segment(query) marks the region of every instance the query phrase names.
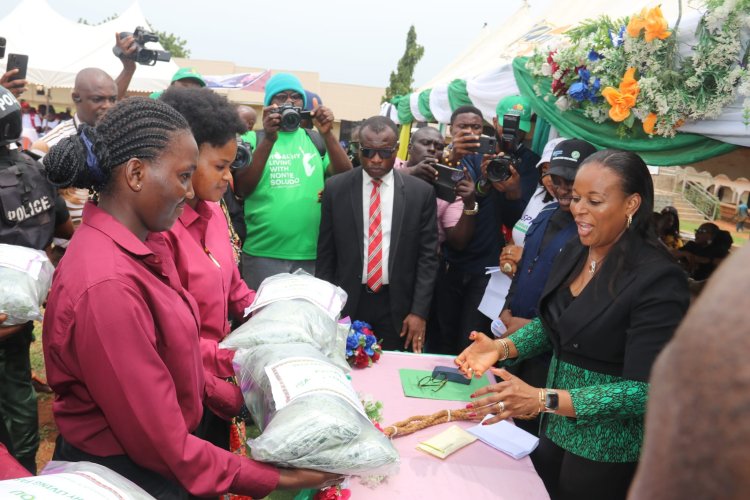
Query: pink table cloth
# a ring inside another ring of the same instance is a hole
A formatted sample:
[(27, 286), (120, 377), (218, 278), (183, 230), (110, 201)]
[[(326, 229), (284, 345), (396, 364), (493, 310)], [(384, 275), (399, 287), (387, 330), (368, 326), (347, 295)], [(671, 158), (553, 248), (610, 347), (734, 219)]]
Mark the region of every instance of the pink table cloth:
[[(393, 442), (401, 457), (400, 473), (388, 478), (387, 482), (373, 489), (360, 485), (358, 479), (351, 480), (352, 500), (369, 499), (462, 499), (550, 499), (528, 456), (518, 461), (478, 440), (443, 460), (429, 455), (416, 449), (417, 444), (447, 429), (452, 423), (434, 426), (407, 436), (394, 438)], [(465, 404), (461, 402), (408, 398), (404, 396), (399, 376), (399, 368), (406, 368), (431, 371), (436, 365), (452, 366), (452, 357), (435, 355), (419, 355), (395, 352), (385, 352), (376, 364), (366, 369), (352, 369), (351, 375), (355, 389), (363, 395), (369, 395), (383, 403), (383, 421), (384, 427), (412, 416), (432, 414), (443, 409), (463, 408)], [(463, 429), (476, 424), (471, 422), (455, 422)]]

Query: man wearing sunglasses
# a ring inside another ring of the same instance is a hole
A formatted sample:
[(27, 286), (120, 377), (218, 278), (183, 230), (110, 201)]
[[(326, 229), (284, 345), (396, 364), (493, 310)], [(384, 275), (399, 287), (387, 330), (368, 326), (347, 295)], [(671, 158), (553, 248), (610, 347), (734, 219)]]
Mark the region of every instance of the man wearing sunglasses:
[[(251, 289), (257, 289), (265, 278), (280, 273), (292, 272), (300, 268), (314, 275), (320, 213), (319, 194), (323, 187), (326, 176), (351, 170), (351, 163), (333, 132), (334, 117), (331, 110), (318, 104), (317, 99), (310, 103), (299, 79), (292, 74), (280, 73), (273, 76), (266, 84), (263, 117), (263, 131), (257, 134), (257, 142), (250, 165), (235, 174), (235, 193), (245, 199), (244, 210), (247, 231), (242, 254), (242, 276)], [(282, 127), (281, 109), (298, 114), (311, 104), (313, 109), (310, 114), (318, 132), (297, 128)], [(318, 149), (313, 139), (324, 142), (325, 148)]]
[(393, 169), (396, 158), (398, 132), (395, 124), (388, 117), (376, 116), (365, 120), (360, 129), (360, 160), (362, 167), (327, 179), (322, 198), (322, 207), (316, 276), (342, 287), (349, 294), (342, 315), (369, 322), (385, 350), (410, 349), (417, 353), (422, 352), (425, 340), (425, 325), (430, 307), (437, 270), (437, 239), (435, 190), (427, 183)]

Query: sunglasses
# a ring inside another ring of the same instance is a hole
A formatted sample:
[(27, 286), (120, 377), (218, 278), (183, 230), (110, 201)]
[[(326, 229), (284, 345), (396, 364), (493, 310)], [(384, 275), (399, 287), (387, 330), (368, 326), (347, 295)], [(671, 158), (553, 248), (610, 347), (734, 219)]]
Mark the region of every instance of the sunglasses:
[(276, 94), (272, 97), (272, 101), (278, 103), (282, 103), (286, 102), (291, 99), (293, 101), (302, 101), (303, 97), (300, 93), (294, 92), (284, 92)]
[(396, 151), (396, 148), (374, 148), (364, 147), (360, 146), (360, 150), (363, 156), (369, 159), (373, 158), (376, 154), (382, 159), (390, 159)]
[(702, 234), (707, 233), (710, 231), (707, 229), (696, 229), (695, 232), (695, 234)]
[(447, 383), (447, 379), (444, 375), (441, 377), (434, 378), (430, 375), (427, 375), (419, 380), (417, 384), (418, 387), (423, 389), (432, 388), (432, 392), (437, 392), (443, 388)]

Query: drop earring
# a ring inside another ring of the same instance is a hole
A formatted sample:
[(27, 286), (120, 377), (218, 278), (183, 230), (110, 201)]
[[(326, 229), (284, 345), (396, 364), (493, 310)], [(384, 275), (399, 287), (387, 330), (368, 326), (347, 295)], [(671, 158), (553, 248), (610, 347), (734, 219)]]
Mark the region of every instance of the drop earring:
[(627, 217), (627, 228), (629, 228), (631, 226), (633, 217), (632, 214), (628, 214)]

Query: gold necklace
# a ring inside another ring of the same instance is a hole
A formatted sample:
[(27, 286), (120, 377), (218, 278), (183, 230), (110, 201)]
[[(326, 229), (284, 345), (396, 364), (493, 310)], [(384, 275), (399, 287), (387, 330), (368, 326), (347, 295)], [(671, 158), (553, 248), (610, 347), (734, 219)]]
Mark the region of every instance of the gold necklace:
[(591, 256), (591, 253), (589, 249), (589, 253), (588, 258), (590, 260), (588, 272), (589, 271), (589, 276), (593, 276), (606, 256), (602, 257), (598, 260), (594, 260)]

